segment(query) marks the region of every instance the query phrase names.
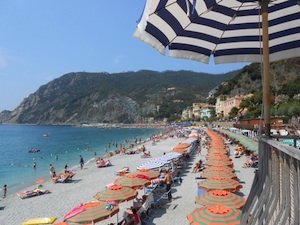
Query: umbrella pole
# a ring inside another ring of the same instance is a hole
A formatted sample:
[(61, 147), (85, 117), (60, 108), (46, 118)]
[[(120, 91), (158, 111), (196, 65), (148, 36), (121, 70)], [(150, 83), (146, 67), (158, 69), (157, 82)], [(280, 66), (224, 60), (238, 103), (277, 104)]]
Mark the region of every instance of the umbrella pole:
[(270, 136), (270, 75), (269, 70), (270, 66), (269, 55), (269, 43), (268, 22), (268, 6), (269, 0), (262, 0), (261, 2), (262, 18), (262, 22), (263, 42), (263, 96), (264, 114), (265, 134), (268, 139)]

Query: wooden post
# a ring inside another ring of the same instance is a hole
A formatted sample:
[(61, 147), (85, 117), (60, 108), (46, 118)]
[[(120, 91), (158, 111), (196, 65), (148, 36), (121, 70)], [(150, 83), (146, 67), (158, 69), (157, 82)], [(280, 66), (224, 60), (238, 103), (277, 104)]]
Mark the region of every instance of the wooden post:
[(267, 138), (270, 138), (270, 87), (270, 77), (269, 70), (270, 66), (269, 55), (269, 42), (268, 21), (268, 6), (269, 0), (262, 0), (261, 3), (262, 17), (263, 47), (263, 103), (265, 130), (265, 134)]

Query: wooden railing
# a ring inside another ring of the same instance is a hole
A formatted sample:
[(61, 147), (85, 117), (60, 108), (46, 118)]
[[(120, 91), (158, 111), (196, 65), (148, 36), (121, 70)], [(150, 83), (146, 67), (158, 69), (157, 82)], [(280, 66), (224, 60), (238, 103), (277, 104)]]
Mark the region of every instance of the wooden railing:
[(252, 187), (245, 206), (243, 208), (243, 212), (241, 224), (262, 225), (266, 224), (275, 225), (287, 224), (296, 225), (300, 224), (300, 200), (299, 196), (300, 192), (300, 150), (296, 148), (286, 145), (284, 145), (277, 141), (265, 138), (259, 141), (259, 166), (254, 179)]

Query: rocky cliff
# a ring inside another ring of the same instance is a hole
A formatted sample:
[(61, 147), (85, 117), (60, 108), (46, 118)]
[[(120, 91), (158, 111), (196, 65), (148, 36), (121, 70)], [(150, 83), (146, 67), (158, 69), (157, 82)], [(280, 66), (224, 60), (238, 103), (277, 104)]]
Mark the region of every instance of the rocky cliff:
[(3, 111), (0, 115), (0, 121), (4, 123), (37, 124), (69, 124), (92, 123), (138, 123), (143, 122), (149, 117), (166, 117), (178, 112), (192, 103), (203, 100), (209, 91), (223, 81), (237, 75), (237, 70), (231, 73), (220, 75), (212, 75), (192, 72), (190, 71), (168, 71), (160, 73), (153, 71), (141, 71), (137, 72), (129, 72), (116, 74), (100, 73), (73, 73), (67, 74), (42, 86), (34, 93), (25, 98), (13, 112)]

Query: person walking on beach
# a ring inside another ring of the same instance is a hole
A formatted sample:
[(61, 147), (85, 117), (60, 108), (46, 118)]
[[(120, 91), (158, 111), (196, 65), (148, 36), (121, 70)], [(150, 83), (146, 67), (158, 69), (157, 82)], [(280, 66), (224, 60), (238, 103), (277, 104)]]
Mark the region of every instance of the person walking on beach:
[(5, 183), (3, 190), (3, 198), (5, 198), (7, 193), (7, 185)]
[(55, 172), (55, 169), (51, 163), (49, 168), (50, 174), (51, 178)]
[(201, 155), (201, 145), (202, 144), (198, 145), (198, 156)]
[(84, 161), (82, 156), (80, 154), (80, 163), (79, 161), (80, 165), (81, 171), (83, 169)]
[(166, 192), (168, 195), (168, 199), (169, 201), (173, 200), (172, 201), (174, 200), (172, 196), (171, 189), (171, 185), (174, 184), (174, 180), (171, 174), (167, 172), (166, 171), (164, 180), (167, 186), (166, 187)]

